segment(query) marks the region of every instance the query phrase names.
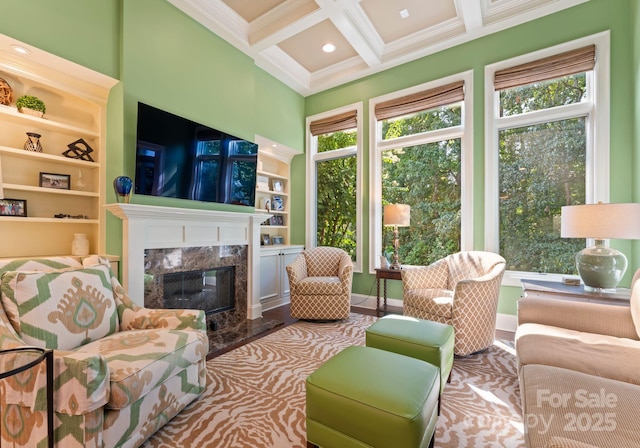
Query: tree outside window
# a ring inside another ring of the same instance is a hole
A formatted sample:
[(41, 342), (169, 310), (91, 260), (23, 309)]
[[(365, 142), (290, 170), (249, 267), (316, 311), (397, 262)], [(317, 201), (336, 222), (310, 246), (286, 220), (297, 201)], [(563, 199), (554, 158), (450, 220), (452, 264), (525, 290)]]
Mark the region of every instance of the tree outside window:
[[(355, 261), (356, 257), (357, 230), (356, 221), (357, 208), (356, 201), (357, 157), (353, 155), (340, 155), (333, 158), (323, 159), (316, 162), (317, 181), (316, 185), (317, 211), (316, 237), (317, 245), (343, 248)], [(356, 148), (357, 134), (355, 129), (317, 136), (317, 153), (327, 153), (347, 148)]]
[[(407, 204), (411, 206), (411, 227), (399, 228), (400, 236), (399, 258), (403, 264), (416, 265), (427, 265), (447, 255), (460, 250), (461, 216), (461, 138), (455, 138), (428, 142), (429, 131), (460, 125), (461, 119), (461, 109), (458, 104), (453, 107), (443, 107), (411, 116), (382, 122), (382, 139), (387, 140), (413, 134), (425, 136), (425, 143), (382, 151), (382, 199), (383, 205), (394, 203)], [(383, 252), (388, 255), (393, 252), (393, 238), (391, 230), (383, 228)]]
[[(568, 109), (567, 118), (558, 120), (541, 120), (539, 116), (532, 116), (530, 124), (503, 128), (499, 132), (499, 238), (500, 252), (507, 261), (507, 270), (519, 271), (566, 274), (576, 274), (574, 255), (585, 246), (585, 240), (560, 238), (561, 207), (567, 205), (584, 204), (586, 199), (586, 178), (587, 118), (582, 110), (577, 110), (573, 115)], [(534, 111), (542, 111), (583, 102), (587, 99), (585, 72), (553, 80), (500, 91), (500, 111), (502, 117), (514, 117)]]

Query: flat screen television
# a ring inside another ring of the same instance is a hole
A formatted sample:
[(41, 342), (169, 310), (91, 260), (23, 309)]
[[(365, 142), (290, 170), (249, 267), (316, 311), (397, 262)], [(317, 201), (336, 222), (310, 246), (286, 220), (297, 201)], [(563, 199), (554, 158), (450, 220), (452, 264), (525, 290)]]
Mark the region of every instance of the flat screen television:
[(135, 187), (136, 194), (247, 206), (255, 207), (255, 193), (258, 145), (254, 143), (139, 102), (138, 106)]

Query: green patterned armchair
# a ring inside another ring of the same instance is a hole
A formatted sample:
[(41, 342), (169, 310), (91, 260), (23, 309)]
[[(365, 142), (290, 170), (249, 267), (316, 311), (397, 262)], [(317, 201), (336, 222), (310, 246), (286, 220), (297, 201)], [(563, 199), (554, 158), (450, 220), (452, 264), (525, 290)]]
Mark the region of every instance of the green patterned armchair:
[[(134, 305), (112, 273), (106, 260), (93, 256), (81, 262), (75, 257), (55, 257), (36, 259), (0, 260), (1, 297), (0, 318), (0, 350), (29, 346), (54, 349), (54, 409), (55, 447), (137, 447), (204, 391), (206, 383), (205, 364), (208, 348), (204, 312), (195, 310), (147, 309)], [(0, 381), (0, 445), (17, 448), (47, 446), (47, 410), (45, 364)]]

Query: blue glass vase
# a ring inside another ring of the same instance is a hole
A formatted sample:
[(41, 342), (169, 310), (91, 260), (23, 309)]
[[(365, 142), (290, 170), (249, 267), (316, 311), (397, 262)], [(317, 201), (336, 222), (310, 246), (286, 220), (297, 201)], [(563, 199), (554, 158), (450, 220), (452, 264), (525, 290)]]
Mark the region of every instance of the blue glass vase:
[(119, 176), (115, 178), (113, 183), (116, 196), (116, 201), (119, 203), (129, 203), (133, 187), (132, 179), (127, 176)]

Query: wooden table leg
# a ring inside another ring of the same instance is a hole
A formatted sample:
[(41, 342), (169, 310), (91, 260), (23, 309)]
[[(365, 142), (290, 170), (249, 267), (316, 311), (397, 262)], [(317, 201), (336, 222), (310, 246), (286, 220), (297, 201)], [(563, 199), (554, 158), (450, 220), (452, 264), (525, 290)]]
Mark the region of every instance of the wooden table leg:
[(379, 317), (380, 309), (380, 278), (377, 277), (376, 279), (377, 285), (377, 290), (376, 309), (376, 316)]

